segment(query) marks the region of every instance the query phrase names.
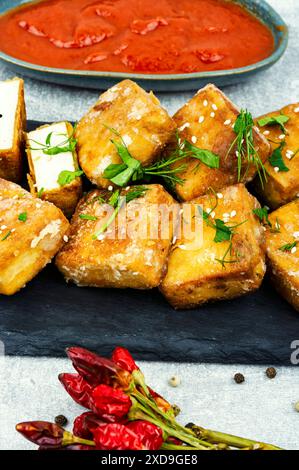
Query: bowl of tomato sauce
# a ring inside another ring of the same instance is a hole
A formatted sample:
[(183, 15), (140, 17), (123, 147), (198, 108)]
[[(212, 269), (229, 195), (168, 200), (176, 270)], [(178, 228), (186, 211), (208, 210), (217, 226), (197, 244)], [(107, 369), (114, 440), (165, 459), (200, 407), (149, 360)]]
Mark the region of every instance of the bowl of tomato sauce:
[(44, 0), (29, 2), (10, 0), (0, 0), (0, 58), (18, 73), (54, 83), (92, 88), (106, 88), (125, 78), (129, 78), (141, 84), (144, 88), (160, 91), (194, 90), (210, 81), (220, 86), (239, 82), (271, 66), (278, 61), (285, 51), (288, 43), (288, 27), (276, 11), (263, 0), (161, 0), (157, 2), (150, 0)]

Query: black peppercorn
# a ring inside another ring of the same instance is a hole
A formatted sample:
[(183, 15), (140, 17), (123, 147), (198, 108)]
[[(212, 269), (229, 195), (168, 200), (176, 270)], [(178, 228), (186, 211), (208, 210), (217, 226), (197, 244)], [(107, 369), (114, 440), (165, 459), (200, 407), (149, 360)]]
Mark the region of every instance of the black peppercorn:
[(195, 424), (190, 422), (191, 423), (186, 424), (185, 427), (185, 428), (190, 429), (194, 429), (192, 428), (196, 425)]
[(63, 415), (59, 415), (55, 417), (55, 423), (60, 426), (62, 427), (66, 425), (68, 421), (66, 417)]
[(244, 382), (245, 380), (245, 379), (244, 375), (240, 373), (236, 373), (234, 377), (235, 382), (238, 384), (240, 384)]
[(276, 369), (274, 367), (270, 367), (266, 369), (266, 374), (268, 378), (272, 379), (276, 377), (277, 373)]

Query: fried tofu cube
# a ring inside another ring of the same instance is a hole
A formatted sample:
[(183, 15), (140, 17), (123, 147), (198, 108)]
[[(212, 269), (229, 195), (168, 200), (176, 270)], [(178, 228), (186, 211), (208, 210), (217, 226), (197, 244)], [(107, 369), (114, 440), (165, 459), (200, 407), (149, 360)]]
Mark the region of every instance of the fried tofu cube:
[(299, 199), (288, 204), (271, 213), (269, 219), (271, 226), (267, 228), (266, 237), (267, 258), (270, 270), (272, 280), (278, 292), (299, 312)]
[(147, 93), (135, 83), (129, 80), (124, 80), (101, 95), (98, 101), (79, 122), (76, 131), (76, 137), (78, 141), (78, 153), (80, 165), (89, 179), (100, 188), (108, 188), (111, 183), (103, 177), (104, 170), (111, 164), (122, 162), (111, 140), (116, 137), (111, 129), (116, 130), (122, 137), (132, 156), (141, 162), (143, 166), (149, 165), (158, 158), (165, 146), (175, 133), (175, 125), (173, 121), (160, 104), (159, 100), (151, 93)]
[[(251, 196), (243, 184), (239, 184), (225, 188), (216, 197), (213, 193), (195, 199), (187, 204), (183, 204), (183, 208), (191, 206), (192, 210), (191, 215), (193, 224), (202, 222), (200, 228), (195, 226), (192, 231), (186, 232), (190, 224), (184, 224), (180, 236), (174, 245), (169, 256), (168, 270), (160, 289), (172, 306), (176, 308), (187, 309), (199, 306), (207, 302), (234, 298), (253, 291), (259, 288), (265, 273), (265, 260), (264, 231), (252, 210), (259, 207), (258, 200)], [(227, 237), (227, 227), (231, 227), (231, 236)]]
[(26, 114), (24, 94), (24, 81), (18, 78), (15, 78), (11, 80), (0, 82), (0, 177), (10, 181), (18, 182), (21, 178), (22, 174), (22, 158), (23, 132), (26, 127)]
[(271, 154), (282, 145), (281, 152), (283, 162), (289, 171), (279, 171), (279, 167), (276, 167), (271, 164), (271, 159), (264, 165), (268, 173), (267, 181), (262, 185), (258, 179), (255, 180), (255, 185), (258, 192), (267, 204), (273, 209), (292, 201), (299, 196), (299, 180), (298, 176), (299, 172), (299, 102), (285, 107), (278, 111), (267, 114), (257, 119), (257, 123), (262, 122), (264, 118), (271, 117), (276, 117), (282, 114), (290, 119), (284, 125), (286, 132), (278, 125), (267, 125), (259, 128), (269, 140), (271, 147)]
[(0, 178), (0, 294), (12, 295), (21, 289), (41, 271), (45, 265), (51, 261), (63, 244), (69, 228), (69, 223), (60, 210), (50, 203), (37, 200), (20, 186)]
[[(238, 183), (238, 160), (234, 143), (236, 136), (233, 127), (239, 114), (239, 110), (234, 105), (220, 90), (213, 85), (209, 85), (198, 91), (194, 97), (175, 114), (173, 118), (178, 128), (180, 140), (185, 140), (200, 149), (208, 150), (219, 156), (219, 168), (211, 168), (193, 158), (189, 157), (182, 161), (177, 162), (175, 166), (185, 163), (188, 167), (178, 175), (184, 182), (176, 184), (175, 190), (179, 198), (183, 201), (189, 201), (196, 197), (206, 194), (209, 188), (213, 188), (216, 192), (224, 187)], [(269, 157), (270, 147), (266, 139), (254, 127), (253, 132), (255, 147), (261, 161), (263, 162)], [(256, 173), (257, 169), (255, 164), (243, 161), (240, 181), (246, 183), (252, 179)]]
[(43, 126), (27, 134), (26, 143), (26, 151), (28, 158), (30, 173), (28, 176), (28, 180), (31, 192), (35, 196), (53, 203), (62, 210), (68, 218), (72, 215), (82, 194), (82, 182), (78, 165), (76, 152), (73, 144), (73, 128), (71, 124), (67, 122), (61, 122)]
[(79, 204), (73, 217), (71, 225), (70, 240), (59, 253), (56, 258), (56, 264), (67, 280), (71, 281), (80, 286), (149, 289), (159, 285), (167, 268), (167, 260), (172, 240), (177, 213), (179, 206), (162, 186), (155, 184), (139, 187), (134, 186), (130, 189), (121, 192), (124, 197), (133, 191), (143, 188), (145, 194), (129, 202), (126, 207), (122, 207), (117, 218), (108, 227), (105, 232), (103, 228), (113, 213), (113, 208), (103, 201), (109, 201), (112, 193), (104, 190), (95, 190), (88, 194)]

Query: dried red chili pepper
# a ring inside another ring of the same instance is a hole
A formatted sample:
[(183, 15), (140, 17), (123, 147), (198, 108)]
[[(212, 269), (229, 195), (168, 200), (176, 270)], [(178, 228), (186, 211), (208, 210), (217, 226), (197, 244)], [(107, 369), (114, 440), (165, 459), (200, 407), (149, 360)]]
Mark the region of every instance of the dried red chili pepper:
[(101, 426), (94, 430), (94, 440), (96, 444), (96, 448), (102, 450), (147, 450), (143, 444), (139, 436), (123, 424), (115, 423)]
[(88, 409), (90, 409), (90, 399), (93, 388), (89, 383), (85, 381), (83, 377), (78, 374), (63, 373), (58, 376), (59, 380), (65, 389), (75, 402)]
[(113, 378), (117, 372), (118, 368), (113, 362), (108, 359), (101, 357), (90, 351), (86, 349), (79, 347), (71, 347), (66, 350), (68, 356), (72, 362), (74, 367), (77, 371), (90, 385), (95, 386), (103, 383), (108, 385), (113, 383)]
[(85, 412), (76, 418), (74, 422), (73, 429), (73, 434), (84, 439), (92, 439), (93, 435), (92, 431), (101, 425), (108, 423), (92, 412)]
[(141, 440), (144, 446), (149, 450), (159, 450), (164, 442), (163, 438), (163, 434), (162, 429), (152, 423), (142, 420), (138, 420), (140, 421), (136, 421), (128, 423), (127, 427), (137, 434)]
[(42, 446), (46, 446), (54, 448), (58, 448), (62, 446), (65, 430), (56, 424), (42, 421), (33, 421), (29, 422), (20, 423), (16, 425), (16, 430), (20, 433), (27, 439), (37, 445)]
[(77, 347), (72, 347), (67, 350), (67, 355), (71, 360), (75, 369), (90, 385), (95, 386), (103, 384), (114, 386), (120, 386), (126, 389), (130, 386), (132, 379), (130, 374), (126, 371), (120, 368), (112, 361), (97, 355), (94, 353), (83, 348)]
[(160, 395), (150, 388), (146, 386), (144, 377), (129, 351), (127, 349), (120, 347), (116, 347), (112, 354), (112, 359), (115, 364), (121, 368), (131, 373), (135, 381), (136, 385), (140, 385), (145, 393), (146, 389), (151, 396), (156, 402), (159, 408), (165, 412), (167, 412), (172, 406)]
[(91, 405), (94, 412), (105, 419), (111, 420), (111, 416), (115, 417), (115, 421), (120, 419), (127, 415), (131, 407), (132, 403), (130, 397), (124, 393), (122, 389), (115, 389), (109, 386), (102, 384), (95, 388), (92, 392)]
[(94, 441), (82, 439), (65, 430), (61, 427), (53, 423), (42, 421), (34, 421), (30, 422), (19, 423), (16, 427), (16, 430), (20, 433), (27, 439), (40, 447), (41, 451), (46, 449), (53, 450), (78, 444), (90, 446), (94, 446)]
[(127, 371), (131, 373), (135, 370), (139, 370), (139, 369), (130, 353), (127, 349), (120, 347), (116, 347), (112, 354), (112, 359), (115, 364), (122, 369)]

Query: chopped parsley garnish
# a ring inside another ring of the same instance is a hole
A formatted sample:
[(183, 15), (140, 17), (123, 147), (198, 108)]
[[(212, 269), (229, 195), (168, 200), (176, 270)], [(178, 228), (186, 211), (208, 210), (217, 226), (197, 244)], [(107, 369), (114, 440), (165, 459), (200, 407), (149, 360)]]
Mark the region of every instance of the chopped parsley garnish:
[(26, 222), (27, 220), (27, 214), (28, 213), (24, 212), (20, 214), (19, 213), (18, 220), (22, 222)]
[(277, 168), (278, 168), (279, 172), (288, 172), (289, 170), (289, 168), (285, 165), (282, 154), (282, 151), (286, 144), (284, 143), (286, 142), (282, 142), (279, 147), (275, 149), (269, 159), (269, 162), (272, 167)]
[(79, 217), (80, 219), (85, 220), (94, 221), (98, 220), (98, 217), (87, 214), (80, 214)]
[(57, 181), (60, 186), (64, 186), (71, 183), (78, 177), (82, 176), (85, 173), (81, 170), (71, 171), (65, 170), (61, 172), (60, 173)]
[(11, 234), (12, 232), (10, 229), (3, 237), (1, 240), (1, 241), (5, 241)]
[(223, 220), (219, 219), (215, 219), (215, 225), (214, 225), (216, 232), (214, 239), (214, 242), (217, 243), (225, 241), (230, 241), (232, 237), (233, 232), (232, 231), (233, 227), (231, 227), (227, 226), (225, 222)]
[(134, 187), (128, 191), (125, 195), (121, 195), (120, 190), (114, 191), (108, 200), (107, 203), (115, 209), (107, 221), (103, 225), (92, 237), (93, 240), (97, 240), (99, 236), (103, 234), (113, 222), (116, 218), (119, 212), (125, 203), (128, 203), (133, 200), (142, 197), (148, 189), (142, 186), (138, 187)]
[(292, 243), (286, 244), (279, 248), (280, 251), (287, 252), (291, 252), (293, 248), (295, 248), (296, 247), (298, 242), (296, 241), (295, 241)]
[(258, 125), (261, 127), (274, 125), (278, 125), (284, 133), (284, 134), (288, 133), (286, 131), (285, 125), (289, 120), (290, 119), (288, 116), (281, 114), (280, 115), (274, 116), (270, 116), (262, 118), (258, 120)]
[(49, 155), (56, 155), (62, 153), (70, 152), (74, 152), (76, 148), (77, 142), (76, 138), (74, 136), (75, 131), (75, 127), (70, 137), (66, 134), (56, 134), (66, 138), (62, 142), (57, 145), (53, 146), (51, 143), (53, 132), (50, 132), (47, 136), (44, 144), (40, 142), (30, 139), (29, 140), (39, 146), (39, 148), (30, 147), (30, 150), (42, 150), (44, 154)]
[[(244, 224), (247, 220), (235, 225), (229, 225), (222, 220), (217, 218), (213, 219), (210, 215), (218, 205), (218, 199), (216, 194), (216, 203), (213, 208), (209, 212), (205, 211), (198, 205), (198, 208), (200, 215), (203, 219), (207, 225), (215, 230), (214, 242), (219, 243), (227, 241), (229, 244), (227, 249), (221, 259), (216, 259), (222, 266), (224, 269), (226, 264), (230, 264), (237, 263), (239, 259), (231, 259), (233, 254), (233, 246), (232, 239), (236, 232), (235, 231), (236, 228)], [(229, 260), (227, 259), (228, 255), (231, 256)]]
[[(253, 131), (254, 123), (251, 113), (242, 109), (235, 122), (233, 129), (236, 135), (236, 137), (229, 148), (226, 156), (228, 156), (233, 149), (236, 149), (236, 153), (238, 170), (238, 181), (245, 180), (251, 165), (255, 165), (262, 187), (267, 179), (267, 173), (263, 163), (260, 158), (258, 153), (255, 148)], [(244, 164), (246, 165), (246, 169), (242, 176), (242, 172)]]
[(42, 188), (38, 191), (37, 196), (39, 198), (41, 198), (45, 190), (46, 189)]
[(181, 142), (177, 134), (177, 146), (170, 156), (161, 160), (156, 162), (152, 165), (145, 167), (131, 155), (121, 135), (114, 129), (110, 128), (111, 132), (118, 136), (121, 141), (111, 140), (116, 148), (118, 154), (123, 163), (115, 164), (110, 164), (104, 171), (103, 176), (118, 186), (122, 187), (126, 186), (129, 182), (134, 182), (140, 180), (150, 181), (152, 177), (158, 176), (173, 184), (182, 184), (183, 180), (178, 175), (187, 168), (187, 164), (183, 164), (173, 167), (175, 163), (189, 157), (196, 159), (200, 162), (211, 168), (219, 168), (220, 161), (219, 156), (208, 150), (198, 148), (186, 140)]
[(254, 214), (259, 218), (260, 222), (261, 222), (271, 227), (272, 227), (272, 225), (269, 219), (269, 209), (265, 206), (262, 208), (253, 209), (253, 214)]
[(219, 169), (220, 164), (220, 160), (219, 156), (208, 150), (198, 148), (186, 140), (182, 143), (181, 156), (183, 153), (184, 157), (191, 157), (200, 160), (200, 162), (213, 169)]

